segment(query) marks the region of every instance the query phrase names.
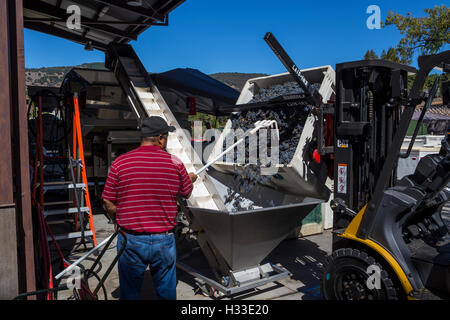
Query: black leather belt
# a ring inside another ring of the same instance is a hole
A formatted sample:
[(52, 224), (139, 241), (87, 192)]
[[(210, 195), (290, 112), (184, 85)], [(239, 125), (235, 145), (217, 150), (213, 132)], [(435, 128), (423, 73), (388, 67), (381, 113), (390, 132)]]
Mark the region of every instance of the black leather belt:
[(128, 234), (135, 235), (156, 235), (169, 234), (173, 233), (173, 229), (167, 230), (169, 231), (161, 232), (156, 232), (152, 233), (148, 232), (140, 232), (126, 229), (122, 227), (120, 227), (121, 230)]

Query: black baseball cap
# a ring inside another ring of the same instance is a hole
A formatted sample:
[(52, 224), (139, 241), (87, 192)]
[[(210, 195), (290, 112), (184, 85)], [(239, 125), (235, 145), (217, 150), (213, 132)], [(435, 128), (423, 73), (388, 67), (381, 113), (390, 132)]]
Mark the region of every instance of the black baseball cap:
[(144, 137), (155, 137), (160, 135), (161, 134), (168, 134), (168, 132), (173, 132), (177, 129), (173, 126), (169, 126), (165, 120), (163, 118), (155, 116), (153, 116), (143, 120), (141, 124), (141, 136)]

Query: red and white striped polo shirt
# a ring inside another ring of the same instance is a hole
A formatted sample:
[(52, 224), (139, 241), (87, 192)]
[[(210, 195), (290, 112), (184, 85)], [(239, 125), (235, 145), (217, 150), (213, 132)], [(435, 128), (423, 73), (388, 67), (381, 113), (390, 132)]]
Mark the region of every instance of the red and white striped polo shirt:
[(142, 146), (120, 156), (113, 162), (103, 191), (102, 198), (112, 201), (117, 207), (116, 217), (118, 225), (126, 229), (139, 232), (165, 232), (176, 226), (177, 205), (176, 198), (178, 193), (185, 198), (192, 190), (193, 185), (183, 164), (177, 157), (166, 152), (156, 146)]

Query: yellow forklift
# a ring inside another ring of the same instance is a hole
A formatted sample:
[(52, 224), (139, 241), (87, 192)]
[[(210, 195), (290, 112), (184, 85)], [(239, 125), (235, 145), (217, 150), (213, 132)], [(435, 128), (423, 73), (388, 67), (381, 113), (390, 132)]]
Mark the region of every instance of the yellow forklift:
[[(425, 93), (423, 89), (428, 76), (435, 68), (447, 74), (450, 70), (450, 51), (418, 58), (419, 69), (385, 60), (365, 60), (336, 64), (336, 79), (335, 98), (324, 104), (320, 93), (310, 84), (270, 31), (264, 38), (273, 51), (303, 90), (305, 99), (312, 105), (316, 118), (315, 133), (303, 151), (303, 160), (310, 170), (319, 177), (324, 185), (327, 176), (334, 181), (333, 199), (330, 203), (333, 213), (333, 250), (326, 263), (321, 281), (323, 299), (334, 300), (437, 299), (450, 297), (450, 233), (440, 214), (446, 203), (450, 204), (450, 137), (448, 132), (443, 140), (440, 154), (428, 154), (419, 161), (414, 173), (397, 180), (397, 167), (399, 157), (408, 159), (425, 115), (438, 91), (439, 75), (430, 91)], [(422, 103), (421, 112), (408, 148), (405, 153), (400, 152), (414, 113)], [(409, 91), (408, 84), (409, 77), (414, 75), (414, 81)]]
[[(419, 57), (419, 71), (411, 67), (380, 60), (371, 60), (337, 64), (336, 69), (336, 100), (332, 109), (334, 146), (330, 149), (323, 140), (319, 140), (319, 151), (334, 169), (334, 198), (331, 204), (334, 213), (333, 250), (325, 266), (321, 286), (323, 298), (329, 300), (440, 299), (450, 298), (450, 240), (449, 231), (441, 216), (441, 211), (450, 198), (450, 138), (448, 132), (442, 142), (440, 153), (427, 155), (419, 161), (414, 173), (397, 180), (396, 174), (398, 159), (408, 157), (422, 121), (437, 91), (439, 76), (428, 94), (422, 91), (428, 75), (434, 68), (448, 73), (450, 69), (450, 50), (439, 54)], [(418, 122), (407, 151), (402, 153), (401, 148), (416, 107), (424, 102)], [(410, 91), (407, 86), (408, 76), (412, 73), (416, 75)], [(322, 107), (322, 114), (328, 108)]]

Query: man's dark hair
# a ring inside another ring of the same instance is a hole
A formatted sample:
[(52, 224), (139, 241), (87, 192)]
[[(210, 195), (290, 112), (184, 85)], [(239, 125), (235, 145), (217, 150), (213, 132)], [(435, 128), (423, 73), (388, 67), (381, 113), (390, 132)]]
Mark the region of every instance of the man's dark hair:
[(147, 142), (153, 143), (160, 137), (158, 136), (162, 136), (166, 138), (166, 139), (168, 138), (168, 134), (161, 134), (161, 135), (149, 137), (142, 137), (142, 141)]

